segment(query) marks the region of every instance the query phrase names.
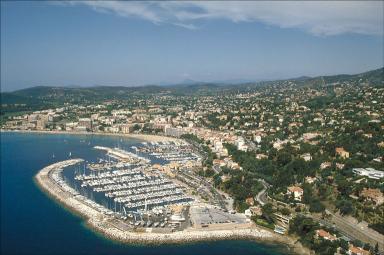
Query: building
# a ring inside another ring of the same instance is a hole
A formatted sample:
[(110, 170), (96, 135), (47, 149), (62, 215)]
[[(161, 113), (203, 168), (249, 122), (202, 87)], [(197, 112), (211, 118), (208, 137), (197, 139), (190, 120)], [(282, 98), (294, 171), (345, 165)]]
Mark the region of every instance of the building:
[(120, 129), (122, 133), (127, 134), (132, 132), (133, 130), (133, 125), (127, 124), (122, 124), (121, 126), (120, 124)]
[(186, 133), (182, 128), (166, 127), (165, 128), (165, 135), (170, 136), (176, 137), (180, 137), (182, 135)]
[(262, 214), (262, 208), (259, 206), (252, 206), (248, 209), (251, 211), (252, 215), (254, 215), (261, 216)]
[(262, 159), (266, 159), (269, 157), (267, 155), (263, 154), (256, 154), (256, 158), (260, 160)]
[(222, 175), (221, 177), (221, 181), (224, 182), (225, 182), (231, 179), (231, 176), (227, 175)]
[(36, 114), (32, 114), (28, 115), (28, 116), (27, 120), (28, 118), (28, 122), (31, 122), (39, 120), (38, 119), (38, 115)]
[(80, 127), (85, 127), (86, 130), (92, 130), (92, 120), (89, 118), (79, 118), (78, 125)]
[(305, 182), (310, 184), (314, 183), (317, 179), (316, 177), (306, 176), (305, 178)]
[(214, 144), (214, 148), (215, 152), (221, 152), (222, 148), (223, 150), (223, 145), (221, 141), (215, 141)]
[(322, 164), (321, 162), (320, 169), (323, 170), (324, 169), (332, 166), (332, 163), (330, 162), (323, 162)]
[(44, 120), (44, 119), (40, 119), (36, 121), (36, 129), (39, 130), (44, 130), (46, 127), (47, 121)]
[(354, 173), (360, 176), (366, 176), (371, 179), (379, 179), (384, 178), (384, 171), (374, 170), (376, 169), (370, 168), (354, 168), (352, 169), (353, 173)]
[(76, 131), (81, 132), (86, 132), (87, 130), (88, 129), (84, 126), (76, 126), (75, 129)]
[(253, 197), (249, 197), (245, 199), (246, 204), (250, 205), (248, 206), (253, 206), (254, 205), (254, 201)]
[(368, 188), (370, 189), (365, 188), (361, 191), (360, 196), (362, 197), (366, 200), (372, 201), (373, 202), (377, 205), (383, 204), (384, 202), (384, 197), (382, 192), (378, 189), (374, 189)]
[(342, 147), (337, 147), (335, 150), (336, 154), (342, 158), (344, 159), (349, 158), (350, 155), (348, 151), (347, 151)]
[(294, 199), (298, 201), (301, 201), (302, 199), (303, 193), (303, 189), (300, 187), (296, 186), (292, 186), (287, 188), (287, 193), (288, 195), (292, 195), (293, 194)]
[(259, 145), (261, 143), (262, 139), (261, 135), (255, 135), (254, 137), (254, 141), (258, 143)]
[(355, 247), (354, 245), (350, 244), (347, 254), (352, 255), (368, 255), (372, 254), (370, 252), (363, 249), (359, 247)]
[(65, 123), (65, 130), (67, 131), (71, 131), (76, 127), (78, 123), (76, 122), (69, 122)]
[(247, 217), (251, 217), (252, 215), (252, 213), (250, 209), (246, 209), (244, 212), (245, 216)]
[(303, 136), (303, 140), (306, 141), (306, 142), (311, 140), (321, 135), (318, 133), (304, 133)]
[(305, 160), (303, 161), (311, 161), (312, 159), (312, 157), (310, 153), (306, 153), (299, 156), (303, 159)]
[(235, 145), (236, 145), (238, 150), (245, 151), (249, 150), (248, 149), (248, 147), (245, 143), (244, 139), (241, 137), (240, 137), (235, 141)]
[(338, 239), (338, 238), (326, 231), (322, 229), (320, 229), (316, 231), (316, 238), (322, 238), (326, 240), (332, 241), (332, 242)]

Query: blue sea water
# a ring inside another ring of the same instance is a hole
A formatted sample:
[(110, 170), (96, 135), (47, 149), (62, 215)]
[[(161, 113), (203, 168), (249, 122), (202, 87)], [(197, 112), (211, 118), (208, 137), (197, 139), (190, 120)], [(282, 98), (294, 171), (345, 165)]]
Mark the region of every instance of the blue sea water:
[(33, 181), (34, 175), (43, 167), (58, 161), (67, 159), (70, 151), (73, 158), (78, 157), (89, 159), (97, 157), (99, 153), (91, 148), (96, 145), (127, 147), (139, 142), (138, 140), (110, 136), (51, 134), (38, 134), (2, 132), (1, 139), (1, 254), (37, 254), (41, 255), (50, 254), (87, 254), (91, 255), (106, 254), (111, 255), (116, 254), (171, 255), (175, 254), (190, 255), (217, 254), (224, 255), (228, 254), (233, 255), (238, 254), (277, 255), (289, 253), (280, 246), (263, 244), (251, 241), (213, 241), (188, 244), (151, 246), (139, 245), (125, 245), (113, 242), (89, 230), (85, 225), (82, 219), (65, 210), (39, 190)]

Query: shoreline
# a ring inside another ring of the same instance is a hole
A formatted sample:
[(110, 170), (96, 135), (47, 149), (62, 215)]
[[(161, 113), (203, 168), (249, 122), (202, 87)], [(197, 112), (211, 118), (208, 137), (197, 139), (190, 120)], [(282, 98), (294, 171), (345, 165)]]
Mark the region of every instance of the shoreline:
[[(171, 244), (180, 244), (193, 243), (205, 241), (230, 240), (247, 240), (266, 243), (283, 245), (287, 247), (289, 251), (298, 254), (310, 254), (310, 251), (288, 236), (282, 236), (254, 225), (250, 227), (242, 229), (214, 230), (199, 230), (191, 228), (178, 232), (168, 233), (153, 233), (124, 231), (115, 226), (111, 223), (112, 217), (108, 216), (77, 199), (70, 193), (62, 189), (50, 176), (51, 172), (57, 169), (60, 164), (69, 164), (71, 160), (65, 160), (45, 167), (38, 172), (33, 179), (35, 183), (41, 191), (60, 205), (70, 212), (84, 220), (85, 226), (97, 234), (111, 241), (123, 244), (154, 245)], [(77, 161), (72, 159), (73, 162)]]
[(86, 135), (107, 136), (118, 137), (131, 138), (148, 142), (178, 141), (183, 140), (178, 138), (159, 135), (143, 134), (139, 134), (127, 133), (129, 134), (115, 133), (93, 132), (68, 131), (59, 131), (37, 130), (12, 130), (2, 129), (1, 128), (0, 133), (21, 133), (44, 134), (50, 134), (54, 135), (54, 134), (77, 135)]

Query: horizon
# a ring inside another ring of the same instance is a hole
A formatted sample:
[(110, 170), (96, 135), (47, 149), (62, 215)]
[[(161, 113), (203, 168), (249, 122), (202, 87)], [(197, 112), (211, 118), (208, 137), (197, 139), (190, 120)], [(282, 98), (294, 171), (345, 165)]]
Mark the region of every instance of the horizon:
[(368, 1), (362, 2), (269, 2), (127, 2), (80, 2), (1, 2), (1, 92), (8, 92), (35, 86), (86, 87), (101, 86), (114, 86), (137, 87), (151, 85), (171, 85), (182, 84), (186, 81), (209, 83), (220, 83), (234, 81), (248, 81), (253, 82), (289, 79), (304, 76), (312, 77), (345, 74), (356, 74), (384, 67), (383, 53), (383, 2)]
[(379, 67), (371, 70), (367, 70), (363, 72), (357, 73), (352, 73), (350, 74), (344, 73), (328, 75), (310, 76), (302, 75), (302, 76), (282, 78), (280, 79), (271, 79), (248, 81), (230, 82), (230, 80), (224, 81), (210, 81), (212, 82), (204, 81), (200, 81), (188, 80), (182, 81), (178, 83), (162, 84), (145, 84), (132, 86), (116, 85), (100, 85), (102, 84), (89, 85), (39, 85), (22, 88), (14, 90), (0, 90), (0, 93), (12, 93), (17, 91), (26, 89), (42, 87), (49, 88), (87, 88), (108, 87), (115, 88), (119, 87), (132, 88), (149, 87), (153, 86), (162, 87), (185, 86), (202, 85), (207, 85), (212, 84), (225, 86), (228, 85), (240, 85), (249, 83), (253, 83), (270, 82), (282, 80), (293, 80), (301, 78), (305, 78), (312, 79), (319, 77), (324, 77), (338, 75), (357, 75), (368, 72), (377, 70), (384, 69), (384, 65), (383, 67)]

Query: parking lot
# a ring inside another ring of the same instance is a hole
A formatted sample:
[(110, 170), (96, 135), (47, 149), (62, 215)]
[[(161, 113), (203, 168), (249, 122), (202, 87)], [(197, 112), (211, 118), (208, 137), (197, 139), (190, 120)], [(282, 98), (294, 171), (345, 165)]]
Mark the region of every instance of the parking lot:
[(245, 215), (241, 214), (233, 214), (229, 213), (217, 208), (209, 206), (203, 205), (194, 205), (190, 207), (190, 217), (192, 226), (198, 228), (203, 227), (207, 227), (211, 225), (229, 223), (240, 224), (244, 224), (248, 223)]

